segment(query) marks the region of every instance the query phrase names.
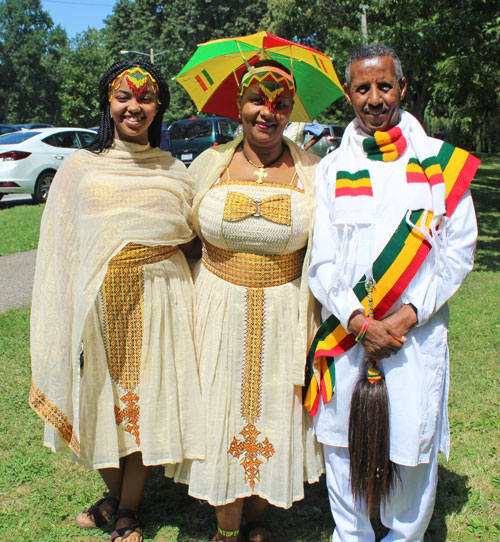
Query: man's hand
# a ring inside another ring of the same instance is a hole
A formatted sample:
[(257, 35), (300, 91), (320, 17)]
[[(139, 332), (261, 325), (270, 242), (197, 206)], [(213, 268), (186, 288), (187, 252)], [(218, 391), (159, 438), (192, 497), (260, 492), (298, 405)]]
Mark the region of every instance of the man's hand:
[[(362, 341), (362, 345), (367, 353), (367, 359), (372, 360), (378, 360), (386, 358), (393, 354), (397, 353), (407, 339), (399, 330), (392, 326), (388, 319), (380, 321), (371, 320), (364, 337)], [(361, 312), (352, 316), (349, 322), (349, 329), (356, 335), (358, 335), (366, 318)]]
[(406, 336), (413, 327), (418, 321), (417, 315), (414, 309), (409, 305), (403, 305), (400, 309), (383, 320), (383, 321), (387, 323), (398, 333), (404, 336)]

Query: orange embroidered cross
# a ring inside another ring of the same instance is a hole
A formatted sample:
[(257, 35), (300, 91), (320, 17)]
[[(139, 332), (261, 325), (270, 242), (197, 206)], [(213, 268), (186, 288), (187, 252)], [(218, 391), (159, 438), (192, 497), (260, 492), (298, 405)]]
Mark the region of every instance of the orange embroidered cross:
[(267, 438), (262, 442), (257, 442), (257, 438), (260, 433), (253, 424), (249, 423), (243, 429), (240, 433), (244, 439), (240, 439), (234, 437), (228, 452), (238, 459), (243, 453), (243, 461), (240, 462), (245, 471), (245, 482), (248, 482), (253, 490), (255, 486), (255, 481), (260, 479), (259, 466), (263, 462), (258, 456), (262, 457), (268, 460), (275, 452), (274, 447)]
[(120, 398), (121, 401), (127, 405), (127, 406), (121, 409), (116, 406), (114, 407), (116, 423), (118, 425), (125, 421), (129, 422), (124, 426), (125, 431), (131, 433), (135, 438), (137, 445), (140, 445), (139, 428), (138, 422), (139, 420), (140, 408), (137, 403), (139, 398), (140, 397), (132, 392), (128, 392), (127, 394)]

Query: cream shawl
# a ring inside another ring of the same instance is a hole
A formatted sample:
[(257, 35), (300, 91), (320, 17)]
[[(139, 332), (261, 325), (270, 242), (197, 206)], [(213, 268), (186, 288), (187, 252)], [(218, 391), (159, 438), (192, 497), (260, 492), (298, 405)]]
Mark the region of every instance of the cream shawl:
[(168, 153), (146, 146), (115, 141), (115, 146), (99, 155), (84, 150), (76, 152), (65, 160), (54, 178), (42, 219), (35, 274), (31, 316), (31, 339), (32, 383), (29, 403), (45, 422), (52, 426), (77, 455), (79, 450), (80, 352), (82, 336), (86, 318), (95, 300), (106, 273), (109, 260), (130, 242), (148, 245), (175, 245), (189, 241), (194, 236), (190, 222), (193, 182), (183, 164)]
[[(319, 157), (303, 150), (285, 137), (284, 141), (289, 148), (294, 162), (298, 177), (303, 184), (308, 207), (309, 225), (309, 239), (303, 266), (300, 287), (300, 313), (299, 317), (300, 331), (296, 349), (297, 355), (290, 365), (290, 373), (294, 384), (300, 386), (304, 385), (305, 362), (308, 349), (318, 325), (319, 311), (319, 306), (309, 290), (307, 282), (307, 270), (309, 265), (315, 209), (315, 172)], [(238, 138), (224, 145), (208, 149), (195, 159), (188, 169), (196, 182), (196, 192), (193, 203), (193, 216), (194, 228), (201, 239), (201, 234), (198, 214), (201, 201), (210, 188), (214, 184), (229, 164), (235, 151), (242, 141), (243, 137), (241, 134)]]

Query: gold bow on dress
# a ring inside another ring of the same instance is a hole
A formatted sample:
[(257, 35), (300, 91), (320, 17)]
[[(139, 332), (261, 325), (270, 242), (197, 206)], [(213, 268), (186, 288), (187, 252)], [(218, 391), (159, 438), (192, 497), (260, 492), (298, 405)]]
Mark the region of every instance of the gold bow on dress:
[(261, 199), (255, 199), (242, 193), (231, 191), (227, 196), (224, 209), (223, 220), (230, 221), (238, 221), (250, 216), (261, 217), (278, 224), (289, 226), (291, 225), (291, 199), (289, 194), (274, 195)]

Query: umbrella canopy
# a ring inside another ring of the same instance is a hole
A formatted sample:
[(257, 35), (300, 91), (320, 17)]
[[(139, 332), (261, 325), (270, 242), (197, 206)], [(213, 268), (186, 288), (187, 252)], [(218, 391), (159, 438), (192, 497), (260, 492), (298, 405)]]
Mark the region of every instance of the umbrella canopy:
[(199, 45), (195, 53), (175, 78), (189, 94), (200, 112), (211, 113), (237, 119), (238, 115), (236, 100), (239, 89), (239, 81), (248, 64), (253, 65), (263, 57), (272, 58), (291, 70), (296, 82), (295, 102), (290, 121), (310, 122), (324, 109), (344, 93), (330, 58), (326, 55), (314, 49), (273, 35), (263, 31), (249, 36), (214, 40)]

